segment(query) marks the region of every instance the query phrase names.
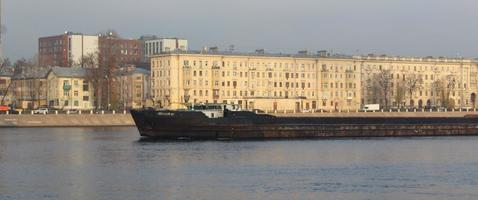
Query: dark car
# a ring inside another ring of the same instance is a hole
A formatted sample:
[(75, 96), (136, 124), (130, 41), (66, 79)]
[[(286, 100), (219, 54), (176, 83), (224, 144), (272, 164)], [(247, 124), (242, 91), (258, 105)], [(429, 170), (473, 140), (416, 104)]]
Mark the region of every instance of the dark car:
[(257, 113), (265, 113), (265, 111), (258, 109), (252, 109), (252, 112)]
[(8, 110), (4, 111), (6, 110), (0, 111), (0, 114), (6, 114), (8, 111), (8, 114), (19, 114), (19, 111), (11, 109)]

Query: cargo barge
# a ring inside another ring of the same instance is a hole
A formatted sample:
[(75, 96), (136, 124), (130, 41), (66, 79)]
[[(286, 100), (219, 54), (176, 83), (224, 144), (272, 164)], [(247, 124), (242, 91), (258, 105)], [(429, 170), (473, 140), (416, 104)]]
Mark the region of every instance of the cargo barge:
[(319, 138), (342, 137), (401, 137), (424, 136), (465, 136), (478, 135), (478, 117), (472, 115), (461, 117), (322, 117), (318, 116), (312, 117), (281, 117), (265, 114), (259, 114), (248, 111), (239, 111), (228, 108), (224, 105), (199, 105), (187, 110), (140, 110), (131, 112), (133, 118), (141, 136), (162, 139), (266, 139), (295, 138)]

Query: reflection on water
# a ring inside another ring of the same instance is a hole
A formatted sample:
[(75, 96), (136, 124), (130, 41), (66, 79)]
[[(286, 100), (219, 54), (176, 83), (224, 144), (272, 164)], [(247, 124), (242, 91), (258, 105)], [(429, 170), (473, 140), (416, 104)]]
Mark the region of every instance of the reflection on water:
[(75, 128), (69, 129), (54, 128), (50, 129), (0, 129), (0, 199), (319, 199), (478, 199), (478, 155), (476, 157), (478, 137), (401, 138), (312, 140), (270, 141), (157, 141), (140, 139), (135, 128)]

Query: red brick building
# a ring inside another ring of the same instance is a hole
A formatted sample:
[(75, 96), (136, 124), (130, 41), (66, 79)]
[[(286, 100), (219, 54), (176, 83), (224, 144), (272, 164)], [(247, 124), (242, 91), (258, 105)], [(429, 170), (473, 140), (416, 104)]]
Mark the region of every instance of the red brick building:
[(99, 53), (100, 63), (108, 62), (108, 58), (114, 59), (114, 63), (119, 66), (131, 64), (140, 64), (142, 57), (141, 46), (141, 42), (136, 39), (124, 39), (116, 37), (104, 36), (99, 36)]
[(69, 66), (68, 55), (68, 38), (67, 33), (63, 35), (53, 36), (47, 37), (43, 37), (39, 39), (39, 65), (42, 66), (65, 66), (63, 67)]
[(79, 64), (81, 59), (89, 54), (94, 54), (98, 52), (98, 36), (94, 35), (86, 35), (78, 33), (67, 32), (67, 33), (61, 35), (45, 37), (39, 38), (39, 47), (38, 51), (39, 59), (39, 66), (52, 66), (71, 67), (72, 65)]

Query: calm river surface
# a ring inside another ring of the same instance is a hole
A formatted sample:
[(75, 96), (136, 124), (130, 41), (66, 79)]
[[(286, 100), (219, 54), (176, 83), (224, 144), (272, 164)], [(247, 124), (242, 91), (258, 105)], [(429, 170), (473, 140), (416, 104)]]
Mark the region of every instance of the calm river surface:
[(234, 142), (212, 141), (182, 142), (141, 141), (135, 128), (45, 128), (41, 129), (0, 129), (0, 199), (12, 200), (29, 199), (103, 199), (107, 200), (118, 199), (218, 199), (285, 199), (420, 199), (424, 200), (451, 199), (478, 199), (478, 137), (402, 138), (267, 141), (244, 141)]

